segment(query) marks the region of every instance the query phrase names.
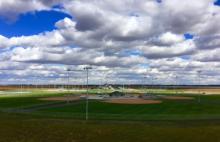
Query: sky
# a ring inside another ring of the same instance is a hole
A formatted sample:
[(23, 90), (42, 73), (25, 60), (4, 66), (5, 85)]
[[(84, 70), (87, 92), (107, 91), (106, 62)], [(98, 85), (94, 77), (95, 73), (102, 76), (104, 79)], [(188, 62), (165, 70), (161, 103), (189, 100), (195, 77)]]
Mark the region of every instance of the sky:
[(179, 0), (121, 0), (119, 1), (107, 0), (8, 0), (0, 0), (0, 80), (1, 84), (15, 84), (42, 83), (46, 84), (63, 83), (67, 83), (68, 75), (66, 69), (72, 69), (70, 83), (75, 84), (81, 84), (85, 83), (85, 71), (82, 69), (87, 66), (93, 66), (90, 75), (90, 84), (118, 83), (137, 84), (143, 83), (150, 84), (176, 84), (180, 85), (201, 84), (207, 85), (212, 84), (220, 84), (219, 68), (220, 66), (220, 30), (219, 26), (220, 20), (220, 1), (212, 0), (186, 0), (179, 2)]

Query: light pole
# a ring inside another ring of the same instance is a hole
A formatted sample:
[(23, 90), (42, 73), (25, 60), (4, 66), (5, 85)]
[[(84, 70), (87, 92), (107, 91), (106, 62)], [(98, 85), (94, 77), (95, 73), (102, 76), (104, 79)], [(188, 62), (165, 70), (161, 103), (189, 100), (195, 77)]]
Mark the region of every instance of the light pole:
[(87, 80), (86, 79), (87, 84), (87, 88), (86, 99), (86, 120), (88, 120), (88, 110), (89, 106), (88, 95), (88, 90), (89, 76), (89, 70), (93, 68), (89, 66), (85, 67), (84, 70), (86, 70)]
[(147, 78), (145, 75), (143, 78), (143, 83), (142, 81), (143, 85), (142, 84), (143, 87), (143, 94), (145, 95), (146, 82), (145, 82)]
[(24, 94), (22, 93), (23, 89), (22, 81), (21, 80), (20, 91), (20, 95)]
[[(200, 70), (196, 72), (198, 73), (198, 75), (199, 79), (198, 77), (199, 82), (199, 86), (197, 87), (200, 87), (200, 81), (201, 70)], [(199, 89), (198, 101), (200, 104), (201, 100), (201, 95), (200, 88)]]
[[(147, 95), (150, 95), (151, 90), (150, 92), (151, 80), (151, 74), (149, 73), (151, 73), (149, 69), (146, 69), (145, 83), (146, 87), (146, 91)], [(145, 92), (145, 91), (144, 90), (144, 92)]]
[(156, 93), (155, 89), (156, 91), (155, 87), (156, 89), (156, 83), (157, 77), (153, 77), (152, 75), (152, 94), (155, 94)]
[(177, 75), (175, 76), (176, 80), (176, 96), (177, 94), (177, 89), (178, 85), (177, 87), (178, 83), (177, 85), (178, 76)]
[(122, 88), (122, 93), (125, 94), (125, 86), (123, 78), (121, 78)]
[(70, 83), (69, 85), (70, 81), (70, 77), (69, 72), (72, 70), (68, 68), (67, 71), (67, 79), (68, 77), (67, 90), (68, 94), (67, 97), (68, 95), (67, 99), (67, 103), (71, 102), (70, 101), (70, 94), (69, 87)]

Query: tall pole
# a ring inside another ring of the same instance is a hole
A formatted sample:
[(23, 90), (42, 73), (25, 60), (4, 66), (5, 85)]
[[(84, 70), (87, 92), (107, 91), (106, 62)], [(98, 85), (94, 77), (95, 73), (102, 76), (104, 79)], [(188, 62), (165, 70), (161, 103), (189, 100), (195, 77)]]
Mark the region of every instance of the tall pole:
[(84, 68), (85, 71), (86, 69), (86, 74), (87, 78), (86, 83), (87, 83), (87, 87), (86, 100), (86, 120), (90, 119), (88, 117), (89, 103), (89, 97), (88, 99), (89, 95), (88, 93), (89, 89), (88, 87), (90, 86), (88, 86), (89, 80), (89, 69), (92, 69), (92, 67), (88, 67), (90, 66)]
[(146, 82), (146, 76), (143, 77), (143, 83), (142, 81), (143, 84), (142, 85), (143, 89), (142, 87), (143, 91), (144, 96), (145, 94), (145, 89), (146, 85), (145, 80)]
[(143, 82), (143, 95), (147, 94), (149, 93), (144, 90), (146, 89), (147, 91), (147, 87), (148, 88), (146, 83), (147, 79), (148, 70), (146, 68), (146, 71), (143, 78), (144, 79)]
[(125, 85), (122, 77), (121, 81), (122, 80), (123, 89), (122, 93), (123, 92), (124, 95), (125, 91)]
[(151, 84), (150, 95), (152, 95), (153, 91), (153, 76), (151, 74)]
[(157, 83), (157, 79), (159, 78), (155, 77), (152, 79), (154, 80), (153, 83), (154, 87), (153, 92), (155, 93), (159, 93), (155, 90), (157, 90), (157, 85), (156, 87)]
[(156, 89), (156, 82), (157, 78), (156, 77), (152, 77), (152, 91), (153, 93), (151, 94), (155, 94), (156, 93), (155, 89), (156, 91), (155, 87)]
[(20, 95), (24, 94), (22, 93), (23, 89), (22, 81), (21, 80), (21, 84), (20, 88), (21, 86), (20, 91)]
[(88, 120), (88, 104), (89, 106), (88, 102), (89, 104), (88, 99), (88, 71), (89, 73), (88, 69), (86, 69), (87, 79), (87, 88), (86, 101), (86, 120)]
[[(148, 75), (149, 73), (147, 69), (146, 70), (145, 82), (146, 88), (146, 93), (144, 89), (144, 93), (148, 94), (148, 96), (150, 92), (149, 91), (150, 87), (149, 89), (149, 85), (148, 87), (149, 83), (149, 80), (150, 76)], [(147, 81), (148, 83), (146, 83)], [(147, 85), (147, 84), (148, 84), (148, 85)]]
[(175, 76), (176, 80), (176, 96), (177, 94), (177, 82), (178, 76), (177, 75)]
[[(199, 70), (198, 72), (197, 70), (198, 74), (199, 79), (198, 77), (199, 82), (199, 86), (197, 87), (200, 87), (201, 82), (200, 84), (200, 80), (201, 70)], [(198, 101), (200, 104), (201, 100), (201, 95), (200, 88), (199, 89)]]
[(68, 95), (67, 102), (68, 104), (70, 102), (70, 98), (69, 85), (70, 81), (69, 72), (72, 70), (68, 69), (67, 70), (67, 79), (68, 77), (67, 90), (68, 94), (67, 97)]

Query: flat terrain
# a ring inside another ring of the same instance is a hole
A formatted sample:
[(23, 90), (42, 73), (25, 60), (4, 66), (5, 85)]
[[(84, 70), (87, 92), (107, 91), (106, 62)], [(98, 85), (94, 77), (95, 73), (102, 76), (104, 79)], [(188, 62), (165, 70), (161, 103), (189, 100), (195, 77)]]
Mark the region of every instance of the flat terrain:
[(193, 89), (186, 89), (182, 90), (182, 92), (192, 94), (196, 94), (200, 93), (208, 95), (213, 94), (220, 94), (220, 89), (218, 88), (196, 88), (198, 89), (195, 88)]
[[(129, 104), (124, 100), (120, 100), (121, 103), (108, 103), (98, 100), (89, 100), (89, 121), (85, 121), (85, 100), (79, 99), (79, 94), (84, 94), (85, 90), (73, 92), (66, 91), (28, 90), (32, 93), (24, 94), (4, 94), (0, 95), (0, 142), (61, 142), (104, 142), (102, 141), (110, 142), (114, 141), (127, 142), (132, 142), (136, 141), (140, 142), (144, 142), (148, 141), (153, 142), (158, 142), (162, 141), (166, 142), (195, 142), (220, 141), (220, 95), (202, 95), (200, 103), (198, 100), (198, 94), (187, 94), (181, 93), (175, 94), (175, 90), (169, 94), (170, 90), (152, 90), (155, 92), (150, 95), (160, 95), (153, 100), (154, 101), (160, 101), (160, 103), (146, 104)], [(103, 90), (90, 90), (89, 93), (94, 94)], [(138, 90), (132, 90), (132, 91), (138, 94)], [(110, 92), (110, 90), (105, 90), (104, 92)], [(152, 100), (140, 100), (143, 101), (152, 101)], [(65, 100), (69, 97), (69, 101)]]
[(117, 104), (157, 104), (162, 102), (163, 101), (155, 100), (151, 100), (137, 99), (112, 99), (108, 100), (102, 102)]
[(190, 97), (176, 96), (166, 96), (164, 97), (163, 98), (163, 99), (174, 100), (191, 100), (196, 99), (194, 97)]
[(1, 114), (0, 121), (0, 127), (1, 125), (0, 134), (0, 142), (101, 142), (105, 141), (106, 142), (144, 142), (148, 141), (153, 142), (208, 142), (217, 142), (220, 138), (219, 134), (220, 128), (220, 121), (215, 120), (209, 121), (162, 121), (130, 122), (98, 121), (89, 121), (89, 122), (67, 119), (54, 119), (30, 117), (17, 115), (7, 114)]
[[(158, 92), (154, 91), (156, 96), (159, 94), (160, 97), (155, 99), (112, 99), (103, 101), (95, 100), (89, 100), (89, 118), (93, 120), (123, 120), (127, 121), (134, 120), (142, 121), (151, 120), (189, 120), (220, 119), (220, 95), (202, 95), (200, 103), (198, 100), (199, 99), (197, 94), (182, 94), (178, 93), (178, 95), (172, 93), (168, 94), (167, 92), (163, 93), (158, 93), (160, 90)], [(4, 112), (17, 113), (34, 116), (40, 117), (59, 118), (72, 118), (81, 120), (85, 119), (85, 100), (80, 99), (79, 95), (86, 93), (82, 91), (73, 92), (65, 91), (67, 92), (48, 91), (42, 90), (40, 91), (32, 90), (32, 93), (26, 94), (0, 95), (0, 109)], [(96, 92), (100, 92), (100, 90), (90, 90), (90, 93), (95, 94)], [(137, 93), (138, 90), (131, 89), (132, 91)], [(106, 91), (110, 92), (109, 90)]]
[(47, 97), (39, 98), (39, 100), (48, 101), (73, 101), (80, 100), (80, 96), (59, 96), (55, 97)]

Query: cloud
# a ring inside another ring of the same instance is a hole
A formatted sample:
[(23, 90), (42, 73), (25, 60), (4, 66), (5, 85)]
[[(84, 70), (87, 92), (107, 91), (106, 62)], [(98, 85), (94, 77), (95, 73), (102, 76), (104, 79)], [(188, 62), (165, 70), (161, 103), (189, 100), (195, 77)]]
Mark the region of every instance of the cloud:
[(184, 0), (180, 5), (179, 0), (163, 0), (163, 2), (161, 4), (161, 12), (159, 16), (161, 19), (159, 20), (164, 27), (168, 30), (175, 33), (183, 33), (181, 34), (188, 32), (194, 32), (194, 27), (206, 21), (205, 17), (208, 13), (209, 15), (209, 8), (212, 7), (213, 7), (213, 0), (192, 0), (194, 1), (188, 0)]
[(59, 21), (55, 23), (55, 26), (60, 29), (65, 29), (74, 28), (76, 26), (76, 22), (75, 22), (68, 18), (64, 18), (64, 19)]
[(53, 48), (53, 49), (45, 47), (30, 47), (26, 48), (18, 47), (20, 48), (15, 48), (9, 56), (11, 58), (10, 60), (17, 62), (39, 63), (44, 64), (49, 64), (53, 63), (57, 64), (76, 65), (88, 64), (97, 66), (118, 67), (127, 67), (132, 66), (138, 64), (146, 63), (146, 59), (142, 57), (134, 56), (125, 57), (109, 56), (105, 56), (102, 52), (98, 52), (92, 49), (86, 50), (86, 51), (79, 48), (73, 48), (65, 47)]
[(51, 32), (47, 32), (37, 35), (28, 36), (24, 36), (8, 38), (1, 36), (0, 37), (0, 41), (3, 41), (0, 43), (0, 47), (4, 48), (13, 47), (24, 46), (22, 47), (29, 46), (47, 46), (49, 47), (56, 46), (60, 45), (65, 44), (65, 40), (63, 36), (61, 35), (59, 31), (55, 31)]
[(211, 50), (217, 48), (219, 48), (220, 47), (220, 43), (219, 38), (220, 40), (220, 35), (212, 35), (208, 36), (204, 36), (198, 37), (195, 41), (197, 47), (201, 49), (208, 50), (206, 49)]
[[(86, 65), (92, 65), (98, 68), (109, 68), (132, 69), (132, 72), (116, 72), (115, 74), (126, 74), (128, 79), (134, 79), (135, 74), (140, 78), (147, 68), (152, 68), (149, 74), (154, 77), (161, 76), (161, 79), (165, 79), (167, 75), (174, 79), (175, 73), (183, 71), (195, 74), (198, 69), (206, 70), (208, 68), (218, 69), (220, 60), (218, 57), (219, 49), (219, 38), (220, 32), (218, 23), (220, 22), (220, 8), (213, 4), (214, 0), (187, 0), (183, 1), (175, 0), (163, 0), (160, 4), (155, 0), (140, 0), (136, 1), (130, 0), (117, 1), (107, 0), (40, 0), (37, 1), (33, 0), (28, 1), (24, 0), (14, 1), (16, 0), (0, 1), (0, 16), (9, 20), (15, 20), (22, 14), (44, 10), (51, 10), (54, 5), (61, 4), (63, 7), (62, 11), (70, 14), (73, 18), (66, 18), (55, 23), (56, 29), (50, 32), (44, 32), (36, 35), (7, 38), (0, 34), (0, 56), (0, 62), (3, 64), (11, 63), (18, 66), (25, 66), (30, 75), (30, 67), (45, 69), (46, 64), (50, 64), (62, 66), (69, 65), (79, 68)], [(190, 33), (196, 37), (187, 41), (184, 37), (184, 33)], [(61, 74), (65, 77), (65, 73), (58, 71), (53, 75)], [(48, 69), (44, 72), (47, 76), (52, 69)], [(188, 82), (194, 77), (189, 76)], [(8, 65), (2, 65), (5, 69)], [(218, 73), (212, 72), (213, 75)]]
[(219, 52), (220, 54), (220, 49), (218, 48), (216, 49), (209, 51), (211, 50), (204, 50), (197, 53), (197, 54), (191, 57), (195, 60), (196, 60), (204, 62), (218, 62), (220, 61)]
[[(182, 56), (187, 55), (191, 55), (195, 53), (196, 52), (196, 48), (193, 42), (194, 41), (186, 41), (182, 42), (168, 46), (162, 46), (152, 45), (140, 46), (136, 48), (142, 51), (144, 56), (151, 59), (164, 58), (169, 58)], [(170, 40), (172, 40), (171, 38)]]
[(170, 32), (165, 32), (167, 33), (163, 33), (163, 34), (159, 36), (158, 40), (160, 40), (158, 41), (162, 43), (161, 44), (167, 45), (171, 45), (185, 41), (184, 40), (184, 39), (183, 35), (176, 35)]

